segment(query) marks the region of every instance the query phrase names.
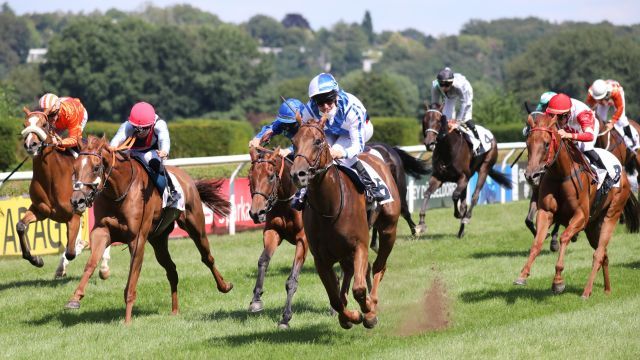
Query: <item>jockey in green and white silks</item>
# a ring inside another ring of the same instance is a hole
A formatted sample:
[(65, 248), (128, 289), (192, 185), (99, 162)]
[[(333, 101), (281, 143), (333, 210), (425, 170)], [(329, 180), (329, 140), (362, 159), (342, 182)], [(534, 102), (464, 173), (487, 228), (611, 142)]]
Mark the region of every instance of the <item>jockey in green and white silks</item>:
[[(366, 189), (368, 201), (374, 200), (379, 201), (386, 199), (386, 197), (375, 184), (357, 157), (364, 150), (365, 144), (373, 135), (373, 126), (368, 116), (366, 109), (360, 100), (353, 95), (342, 90), (333, 76), (327, 73), (321, 73), (312, 79), (309, 85), (309, 100), (306, 109), (310, 110), (301, 113), (303, 122), (313, 119), (319, 119), (326, 114), (327, 118), (324, 130), (333, 160), (344, 166), (353, 168), (359, 175)], [(294, 199), (293, 208), (301, 208), (304, 197), (304, 189), (301, 195)]]

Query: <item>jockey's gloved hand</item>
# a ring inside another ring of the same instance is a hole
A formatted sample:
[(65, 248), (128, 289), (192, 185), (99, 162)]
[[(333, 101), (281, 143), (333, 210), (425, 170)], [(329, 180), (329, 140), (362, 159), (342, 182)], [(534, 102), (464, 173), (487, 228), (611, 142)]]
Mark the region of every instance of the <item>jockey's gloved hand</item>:
[(280, 156), (285, 157), (291, 153), (291, 150), (287, 148), (283, 149), (280, 149), (279, 152)]
[(261, 139), (259, 138), (253, 138), (249, 143), (249, 147), (256, 147), (260, 145)]
[(336, 147), (331, 147), (330, 150), (331, 155), (333, 159), (340, 159), (346, 157), (346, 153), (345, 152), (342, 148)]

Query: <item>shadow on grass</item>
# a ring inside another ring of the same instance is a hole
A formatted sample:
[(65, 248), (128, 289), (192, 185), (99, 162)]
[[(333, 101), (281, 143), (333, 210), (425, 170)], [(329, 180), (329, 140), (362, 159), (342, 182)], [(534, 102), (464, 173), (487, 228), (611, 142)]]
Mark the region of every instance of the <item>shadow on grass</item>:
[[(220, 343), (224, 343), (230, 346), (241, 346), (259, 342), (274, 344), (301, 343), (310, 343), (326, 345), (330, 345), (336, 343), (336, 336), (333, 334), (331, 325), (313, 325), (300, 328), (293, 327), (287, 330), (282, 330), (276, 329), (269, 331), (245, 334), (211, 338), (206, 341), (207, 345), (219, 346)], [(335, 326), (339, 328), (336, 320)]]
[[(247, 310), (249, 305), (247, 304), (241, 308), (233, 310), (222, 310), (213, 312), (202, 317), (203, 320), (213, 321), (230, 320), (244, 322), (256, 317), (265, 316), (271, 319), (274, 323), (274, 324), (281, 320), (282, 313), (284, 308), (284, 302), (280, 304), (270, 303), (272, 304), (266, 304), (263, 311), (256, 313), (251, 313)], [(293, 317), (294, 320), (297, 314), (307, 312), (320, 315), (330, 316), (330, 306), (327, 300), (326, 307), (313, 306), (306, 302), (296, 302), (295, 297), (292, 305)]]
[[(59, 311), (47, 315), (39, 319), (32, 320), (25, 322), (31, 325), (45, 325), (54, 322), (59, 322), (65, 327), (71, 327), (80, 324), (100, 323), (104, 324), (118, 322), (124, 323), (125, 311), (125, 306), (114, 308), (104, 309), (93, 311), (71, 310), (63, 309), (61, 304)], [(149, 310), (136, 310), (134, 307), (133, 314), (133, 321), (135, 321), (137, 317), (148, 315), (157, 315), (157, 312)]]
[[(520, 251), (504, 251), (484, 252), (480, 252), (474, 253), (469, 256), (470, 258), (479, 259), (483, 259), (493, 257), (515, 257), (528, 258), (530, 251), (528, 250), (524, 250)], [(540, 252), (539, 256), (547, 255), (552, 253), (548, 249), (544, 249)]]
[(633, 261), (635, 262), (630, 262), (618, 265), (614, 265), (615, 267), (620, 266), (631, 269), (636, 270), (640, 270), (640, 261)]
[(503, 298), (506, 304), (514, 304), (518, 299), (531, 300), (529, 299), (543, 300), (550, 297), (561, 296), (568, 294), (573, 294), (577, 296), (582, 296), (583, 289), (575, 286), (567, 285), (563, 294), (556, 295), (552, 292), (550, 287), (540, 288), (534, 288), (530, 286), (520, 286), (512, 285), (511, 288), (504, 290), (486, 290), (465, 292), (461, 293), (459, 297), (463, 302), (472, 303), (495, 299), (496, 298)]
[(436, 240), (448, 240), (457, 239), (456, 233), (455, 232), (449, 233), (431, 233), (427, 232), (426, 234), (422, 234), (418, 236), (416, 236), (414, 241), (419, 241), (423, 240), (427, 241)]
[[(267, 270), (267, 275), (271, 274), (284, 275), (290, 275), (292, 266), (290, 265), (274, 265)], [(316, 274), (316, 270), (312, 262), (308, 264), (305, 261), (305, 265), (301, 268), (300, 274)], [(257, 277), (257, 267), (255, 275)]]
[(36, 288), (41, 287), (47, 287), (51, 288), (63, 286), (72, 281), (76, 282), (80, 280), (80, 277), (70, 277), (68, 276), (58, 280), (51, 278), (53, 279), (40, 279), (28, 280), (16, 281), (5, 283), (0, 284), (0, 291), (16, 288), (28, 287), (32, 287)]

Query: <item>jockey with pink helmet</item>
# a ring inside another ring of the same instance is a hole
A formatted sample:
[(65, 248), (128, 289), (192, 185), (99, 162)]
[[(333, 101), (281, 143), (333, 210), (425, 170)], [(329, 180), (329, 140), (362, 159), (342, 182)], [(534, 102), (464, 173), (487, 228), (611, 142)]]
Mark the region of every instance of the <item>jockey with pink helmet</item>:
[(169, 186), (170, 194), (169, 203), (177, 201), (179, 194), (177, 193), (171, 180), (164, 170), (163, 161), (168, 157), (170, 149), (170, 138), (167, 123), (157, 115), (153, 106), (146, 102), (138, 102), (131, 109), (128, 121), (124, 122), (119, 128), (117, 132), (110, 142), (111, 147), (116, 147), (120, 145), (127, 139), (133, 136), (135, 140), (129, 151), (131, 156), (144, 161), (155, 173), (166, 178), (163, 182), (160, 178), (158, 182), (158, 188), (164, 188), (164, 181)]

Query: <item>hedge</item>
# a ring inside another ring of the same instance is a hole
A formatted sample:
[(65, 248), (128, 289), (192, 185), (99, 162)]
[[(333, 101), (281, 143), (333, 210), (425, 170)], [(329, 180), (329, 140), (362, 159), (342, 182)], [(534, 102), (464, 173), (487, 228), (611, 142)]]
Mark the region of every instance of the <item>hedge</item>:
[(0, 171), (4, 171), (17, 164), (17, 154), (18, 146), (20, 146), (19, 141), (21, 139), (20, 134), (22, 123), (19, 119), (11, 118), (2, 118), (0, 121)]
[(394, 146), (398, 145), (402, 146), (407, 145), (414, 145), (422, 143), (421, 132), (421, 125), (417, 119), (413, 118), (378, 117), (371, 119), (374, 126), (374, 133), (372, 139), (369, 141), (382, 142)]

